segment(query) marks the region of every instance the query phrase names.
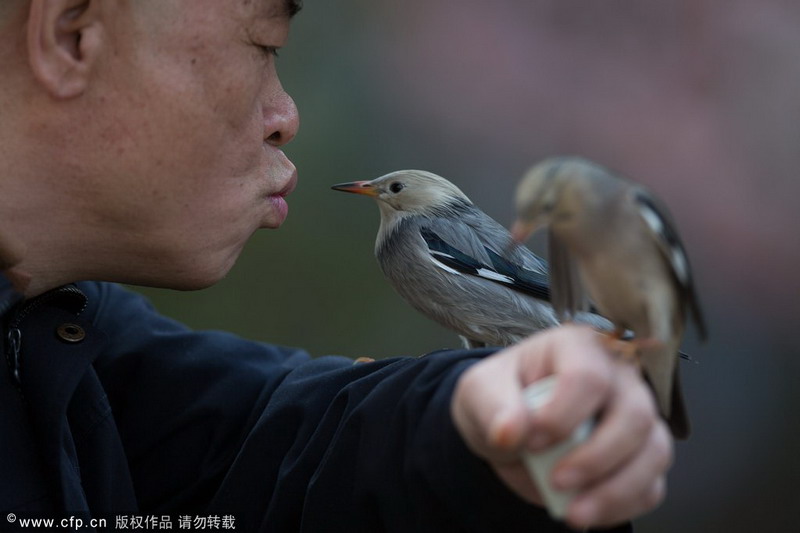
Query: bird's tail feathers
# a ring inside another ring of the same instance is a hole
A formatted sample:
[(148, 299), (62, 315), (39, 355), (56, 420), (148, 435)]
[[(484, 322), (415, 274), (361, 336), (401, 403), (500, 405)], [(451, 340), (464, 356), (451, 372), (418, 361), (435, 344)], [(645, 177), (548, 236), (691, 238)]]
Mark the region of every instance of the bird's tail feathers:
[(668, 423), (673, 434), (677, 438), (684, 438), (688, 437), (689, 427), (688, 418), (682, 395), (678, 374), (677, 358), (679, 357), (679, 342), (668, 342), (654, 346), (642, 347), (641, 362), (644, 373), (654, 392), (658, 409), (661, 414)]
[(673, 436), (677, 439), (686, 440), (691, 432), (689, 417), (683, 396), (679, 372), (679, 365), (675, 365), (671, 400), (671, 409), (669, 417), (666, 420)]

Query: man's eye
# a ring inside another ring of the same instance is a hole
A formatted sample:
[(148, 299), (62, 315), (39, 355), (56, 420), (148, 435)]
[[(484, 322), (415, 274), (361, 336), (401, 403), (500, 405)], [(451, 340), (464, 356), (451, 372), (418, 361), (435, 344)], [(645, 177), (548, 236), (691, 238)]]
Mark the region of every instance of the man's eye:
[(262, 52), (264, 55), (278, 58), (278, 47), (273, 46), (261, 45), (256, 45)]

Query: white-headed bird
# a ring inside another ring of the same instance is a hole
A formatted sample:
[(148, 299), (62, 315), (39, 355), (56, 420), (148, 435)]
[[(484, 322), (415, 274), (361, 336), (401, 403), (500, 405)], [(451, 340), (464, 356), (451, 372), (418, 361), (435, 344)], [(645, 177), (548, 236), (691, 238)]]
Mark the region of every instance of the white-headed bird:
[[(478, 209), (460, 189), (442, 177), (420, 170), (404, 170), (390, 173), (370, 181), (359, 181), (335, 185), (332, 189), (374, 197), (380, 209), (381, 219), (375, 246), (375, 255), (383, 272), (398, 293), (421, 313), (460, 334), (468, 347), (509, 345), (536, 331), (559, 324), (549, 303), (549, 285), (546, 263), (526, 248), (515, 243), (507, 229)], [(610, 323), (595, 315), (580, 313), (577, 320), (609, 329)]]
[(680, 387), (678, 373), (679, 349), (688, 312), (693, 315), (701, 338), (706, 338), (706, 327), (695, 292), (687, 256), (671, 218), (664, 206), (644, 187), (627, 180), (594, 163), (578, 157), (553, 157), (533, 167), (520, 182), (516, 196), (517, 219), (512, 229), (513, 237), (520, 243), (539, 227), (548, 225), (549, 255), (552, 301), (558, 318), (564, 320), (586, 309), (589, 299), (601, 315), (612, 321), (618, 334), (625, 330), (633, 331), (633, 342), (645, 375), (653, 388), (659, 410), (668, 422), (674, 436), (685, 439), (689, 433), (689, 424)]

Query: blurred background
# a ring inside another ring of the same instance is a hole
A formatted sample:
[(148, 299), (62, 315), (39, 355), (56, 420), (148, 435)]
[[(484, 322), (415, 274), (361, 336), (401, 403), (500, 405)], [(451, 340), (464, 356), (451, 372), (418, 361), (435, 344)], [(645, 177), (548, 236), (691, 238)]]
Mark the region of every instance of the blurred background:
[[(229, 277), (212, 289), (193, 293), (144, 290), (161, 310), (197, 328), (223, 328), (254, 339), (304, 347), (314, 354), (384, 357), (458, 346), (458, 337), (416, 314), (385, 282), (372, 254), (379, 213), (372, 200), (329, 190), (333, 183), (374, 177), (401, 168), (424, 168), (449, 178), (489, 214), (506, 226), (512, 220), (511, 199), (517, 180), (532, 163), (551, 154), (582, 154), (650, 186), (669, 204), (690, 255), (713, 338), (707, 345), (696, 344), (691, 329), (685, 347), (696, 361), (683, 363), (681, 371), (695, 430), (689, 442), (678, 444), (667, 502), (637, 523), (638, 533), (800, 531), (800, 360), (796, 329), (800, 324), (800, 236), (800, 180), (800, 3), (775, 0), (578, 1), (574, 0), (343, 0), (324, 2), (307, 0), (278, 63), (282, 80), (302, 112), (300, 134), (286, 150), (299, 169), (300, 185), (290, 199), (291, 215), (281, 230), (257, 233)], [(540, 241), (531, 247), (543, 254)]]

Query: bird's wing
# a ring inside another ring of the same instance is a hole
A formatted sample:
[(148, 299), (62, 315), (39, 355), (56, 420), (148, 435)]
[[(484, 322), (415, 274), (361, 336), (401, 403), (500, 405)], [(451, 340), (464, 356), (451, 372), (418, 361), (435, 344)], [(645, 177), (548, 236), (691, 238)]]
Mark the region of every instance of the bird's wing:
[(548, 256), (550, 263), (550, 270), (552, 289), (552, 306), (560, 321), (579, 312), (589, 311), (588, 295), (578, 273), (577, 264), (570, 254), (568, 247), (563, 244), (552, 231), (549, 231), (548, 240), (549, 249)]
[(472, 205), (453, 205), (449, 213), (445, 212), (444, 216), (427, 217), (426, 225), (452, 245), (473, 257), (489, 265), (493, 261), (488, 252), (490, 250), (496, 255), (523, 269), (547, 275), (547, 263), (525, 247), (517, 243), (506, 228), (477, 208)]
[(636, 187), (633, 192), (633, 199), (640, 215), (670, 268), (678, 285), (681, 296), (689, 307), (694, 318), (701, 339), (705, 339), (707, 335), (706, 324), (694, 289), (688, 257), (683, 246), (674, 224), (665, 207), (652, 195), (647, 192), (644, 188)]
[(505, 257), (486, 244), (480, 242), (478, 236), (471, 232), (468, 227), (457, 221), (451, 221), (444, 219), (431, 219), (430, 223), (420, 226), (420, 233), (426, 244), (432, 260), (445, 268), (461, 274), (479, 277), (485, 280), (501, 284), (511, 289), (549, 302), (550, 294), (547, 272), (529, 270)]

